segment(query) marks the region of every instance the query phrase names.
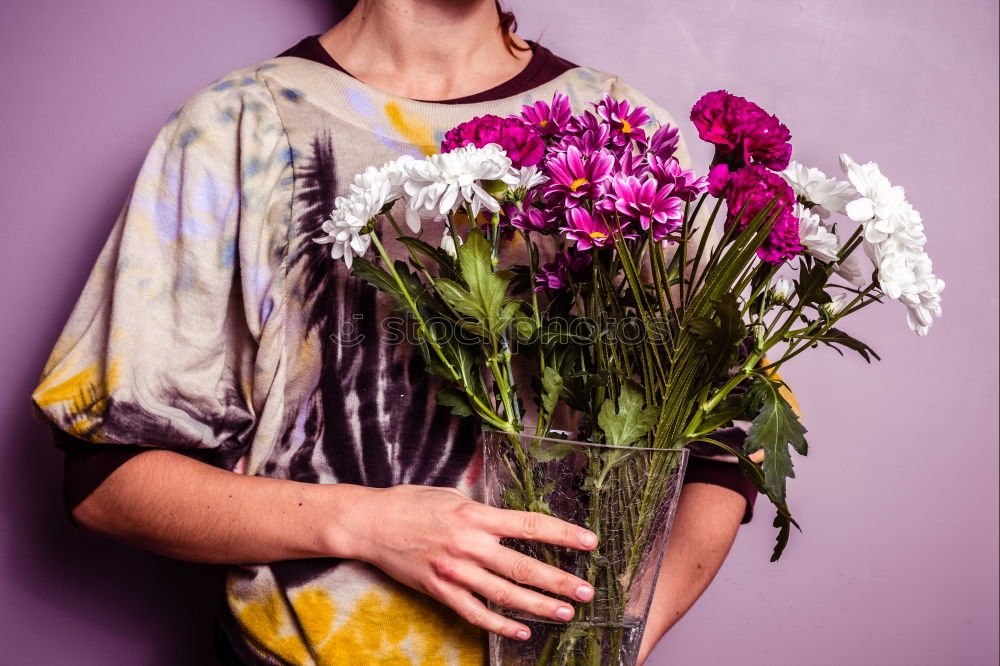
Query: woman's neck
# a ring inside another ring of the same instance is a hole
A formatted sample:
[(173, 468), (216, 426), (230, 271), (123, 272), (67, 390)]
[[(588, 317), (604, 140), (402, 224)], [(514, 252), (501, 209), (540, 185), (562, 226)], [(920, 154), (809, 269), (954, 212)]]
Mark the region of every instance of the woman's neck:
[[(339, 64), (361, 81), (391, 94), (412, 99), (441, 100), (468, 96), (493, 87), (510, 79), (524, 69), (531, 57), (530, 51), (509, 53), (499, 27), (499, 19), (494, 0), (360, 0), (353, 10), (340, 22), (320, 37), (320, 42)], [(524, 41), (515, 36), (515, 43), (524, 46)]]

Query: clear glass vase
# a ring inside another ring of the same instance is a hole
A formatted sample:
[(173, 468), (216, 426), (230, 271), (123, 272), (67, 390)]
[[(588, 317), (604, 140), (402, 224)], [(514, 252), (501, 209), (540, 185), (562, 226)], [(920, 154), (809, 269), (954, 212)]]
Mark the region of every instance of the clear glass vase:
[(677, 505), (689, 453), (687, 449), (655, 449), (635, 447), (619, 447), (487, 430), (483, 437), (487, 501), (495, 507), (542, 512), (585, 527), (599, 535), (599, 547), (588, 552), (517, 539), (504, 539), (506, 546), (581, 577), (594, 585), (595, 598), (587, 604), (565, 599), (577, 608), (574, 620), (563, 623), (491, 605), (492, 610), (523, 622), (533, 633), (527, 642), (490, 635), (490, 661), (495, 666), (541, 666), (546, 665), (635, 666), (654, 587)]

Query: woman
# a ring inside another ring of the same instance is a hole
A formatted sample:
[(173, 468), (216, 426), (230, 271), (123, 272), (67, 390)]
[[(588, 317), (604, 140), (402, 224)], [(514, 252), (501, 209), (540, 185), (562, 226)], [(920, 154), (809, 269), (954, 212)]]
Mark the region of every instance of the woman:
[[(129, 198), (31, 397), (67, 454), (66, 504), (81, 527), (152, 551), (187, 560), (231, 564), (226, 605), (219, 617), (218, 648), (225, 663), (483, 663), (485, 630), (520, 640), (528, 637), (526, 625), (488, 610), (482, 599), (565, 622), (575, 609), (554, 596), (587, 602), (594, 592), (585, 581), (499, 546), (500, 537), (513, 536), (584, 549), (595, 547), (595, 535), (555, 518), (483, 506), (476, 423), (454, 418), (433, 399), (438, 386), (408, 345), (392, 345), (379, 326), (387, 311), (375, 293), (313, 242), (337, 195), (344, 194), (354, 173), (399, 155), (435, 153), (445, 130), (476, 115), (517, 113), (525, 102), (550, 101), (555, 90), (569, 94), (575, 110), (606, 93), (647, 105), (659, 122), (672, 122), (664, 111), (616, 77), (567, 62), (513, 34), (513, 18), (492, 1), (361, 0), (346, 18), (321, 36), (306, 39), (276, 58), (229, 73), (191, 97), (169, 118), (151, 148)], [(691, 465), (642, 650), (642, 658), (703, 591), (722, 563), (741, 521), (749, 520), (754, 494), (733, 465), (703, 460)]]

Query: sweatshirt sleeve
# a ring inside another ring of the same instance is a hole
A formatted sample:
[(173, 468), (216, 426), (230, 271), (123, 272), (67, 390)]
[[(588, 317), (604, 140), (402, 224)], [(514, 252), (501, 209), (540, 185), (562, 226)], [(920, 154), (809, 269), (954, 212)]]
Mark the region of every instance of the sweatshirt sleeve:
[(216, 466), (232, 469), (248, 445), (276, 365), (261, 337), (270, 337), (272, 314), (281, 302), (290, 199), (291, 163), (288, 143), (267, 86), (252, 71), (228, 76), (192, 95), (163, 125), (147, 154), (130, 193), (30, 396), (35, 418), (72, 438), (79, 445), (135, 445), (189, 452)]

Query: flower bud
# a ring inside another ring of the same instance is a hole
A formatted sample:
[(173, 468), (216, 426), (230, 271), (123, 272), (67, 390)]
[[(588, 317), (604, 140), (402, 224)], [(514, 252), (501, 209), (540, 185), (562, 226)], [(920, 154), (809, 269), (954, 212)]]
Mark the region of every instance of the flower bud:
[(784, 278), (779, 278), (772, 287), (769, 294), (771, 302), (775, 304), (784, 304), (788, 302), (793, 292), (793, 286), (791, 282)]
[[(453, 257), (457, 257), (456, 239), (451, 235), (447, 229), (445, 229), (440, 242), (440, 249), (450, 256)], [(461, 244), (461, 238), (457, 239), (457, 244)]]
[(832, 297), (830, 302), (825, 303), (820, 306), (820, 308), (824, 315), (829, 318), (833, 318), (842, 312), (847, 303), (847, 295), (842, 293)]

